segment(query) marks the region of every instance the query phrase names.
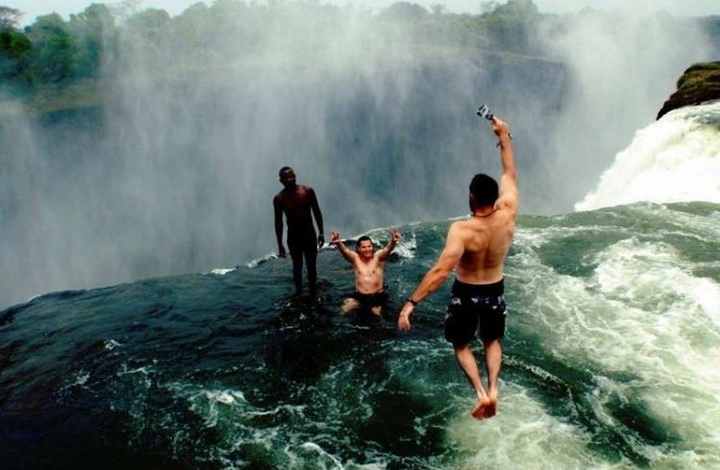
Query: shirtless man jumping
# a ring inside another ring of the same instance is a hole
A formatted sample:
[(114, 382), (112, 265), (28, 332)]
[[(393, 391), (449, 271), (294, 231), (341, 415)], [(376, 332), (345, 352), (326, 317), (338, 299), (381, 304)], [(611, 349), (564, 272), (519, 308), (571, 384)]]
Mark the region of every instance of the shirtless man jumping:
[[(516, 171), (508, 124), (494, 116), (492, 123), (492, 129), (499, 139), (502, 174), (499, 187), (494, 179), (484, 174), (475, 175), (470, 184), (469, 202), (472, 215), (469, 219), (454, 222), (449, 229), (445, 246), (435, 265), (429, 270), (401, 310), (398, 321), (398, 329), (405, 331), (411, 328), (410, 318), (416, 306), (442, 285), (452, 270), (456, 270), (456, 276), (445, 320), (445, 338), (453, 344), (457, 361), (476, 393), (478, 401), (470, 413), (477, 419), (489, 418), (496, 414), (498, 402), (498, 382), (502, 357), (501, 341), (505, 330), (505, 308), (503, 273), (504, 261), (509, 250), (514, 233), (519, 200), (516, 178)], [(477, 363), (470, 347), (478, 326), (484, 346), (488, 383), (487, 392), (482, 384)]]
[(331, 232), (331, 243), (336, 245), (343, 256), (353, 266), (355, 277), (355, 293), (343, 303), (342, 308), (343, 314), (359, 308), (368, 309), (373, 315), (382, 316), (382, 306), (386, 303), (388, 296), (383, 283), (384, 263), (402, 236), (397, 230), (393, 228), (388, 244), (382, 249), (376, 252), (374, 250), (374, 245), (370, 237), (364, 236), (360, 237), (356, 244), (356, 252), (352, 252), (341, 240), (338, 232)]

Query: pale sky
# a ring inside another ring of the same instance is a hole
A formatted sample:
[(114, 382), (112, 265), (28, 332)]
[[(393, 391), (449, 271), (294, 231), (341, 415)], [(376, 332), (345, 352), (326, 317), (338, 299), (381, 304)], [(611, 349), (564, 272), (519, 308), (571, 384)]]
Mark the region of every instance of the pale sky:
[[(643, 7), (649, 11), (665, 11), (674, 15), (693, 16), (720, 15), (720, 1), (716, 0), (630, 0), (562, 0), (533, 0), (542, 13), (565, 13), (577, 11), (587, 7), (598, 9), (611, 9), (625, 6), (631, 3), (634, 8)], [(20, 23), (24, 25), (32, 23), (37, 16), (55, 12), (69, 20), (69, 15), (81, 12), (92, 3), (116, 4), (121, 2), (113, 0), (106, 1), (100, 0), (0, 0), (0, 5), (10, 6), (25, 13)], [(448, 11), (477, 13), (482, 0), (419, 0), (411, 2), (427, 7), (438, 4), (444, 5)], [(194, 0), (140, 0), (140, 10), (151, 7), (164, 9), (173, 17), (199, 1)], [(320, 0), (320, 3), (326, 3), (342, 5), (352, 4), (366, 6), (376, 9), (381, 9), (392, 4), (395, 0), (363, 0), (359, 1), (339, 0)], [(207, 0), (202, 3), (212, 4), (212, 0)]]

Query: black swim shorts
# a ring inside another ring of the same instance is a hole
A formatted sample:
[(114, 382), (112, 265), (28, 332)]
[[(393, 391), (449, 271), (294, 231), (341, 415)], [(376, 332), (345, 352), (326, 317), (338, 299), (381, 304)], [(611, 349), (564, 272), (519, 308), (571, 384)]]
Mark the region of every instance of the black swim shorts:
[(287, 242), (288, 248), (293, 259), (304, 256), (306, 257), (311, 256), (316, 257), (318, 251), (317, 238), (314, 229), (311, 229), (303, 231), (288, 231)]
[(493, 340), (503, 338), (505, 330), (506, 306), (504, 295), (504, 285), (503, 280), (493, 284), (481, 285), (467, 284), (456, 280), (453, 285), (445, 319), (445, 338), (456, 346), (468, 345), (474, 338), (479, 325), (480, 337), (484, 340)]
[(379, 292), (371, 294), (364, 294), (356, 291), (350, 297), (356, 300), (360, 303), (360, 308), (364, 309), (368, 309), (374, 307), (382, 306), (388, 301), (389, 297), (388, 292), (383, 290)]

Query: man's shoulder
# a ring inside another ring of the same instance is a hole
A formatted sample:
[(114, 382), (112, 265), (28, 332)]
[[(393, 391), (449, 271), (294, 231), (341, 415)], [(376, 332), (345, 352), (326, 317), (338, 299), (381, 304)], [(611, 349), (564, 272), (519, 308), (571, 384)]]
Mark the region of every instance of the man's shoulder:
[(513, 212), (517, 212), (519, 204), (519, 194), (517, 190), (513, 191), (507, 191), (499, 197), (496, 203), (496, 208), (506, 210)]
[(514, 220), (517, 216), (519, 206), (517, 198), (504, 198), (497, 201), (496, 207), (498, 212), (506, 214)]
[(448, 233), (448, 238), (464, 238), (467, 233), (471, 230), (471, 219), (461, 219), (453, 222), (450, 226)]
[(463, 219), (456, 220), (451, 223), (450, 230), (462, 230), (468, 228), (472, 223), (472, 218), (461, 218)]

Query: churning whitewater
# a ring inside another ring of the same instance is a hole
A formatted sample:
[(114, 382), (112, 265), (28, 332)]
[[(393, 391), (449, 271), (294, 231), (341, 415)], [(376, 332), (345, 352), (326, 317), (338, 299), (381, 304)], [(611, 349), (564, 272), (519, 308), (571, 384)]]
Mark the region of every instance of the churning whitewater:
[(642, 201), (659, 203), (693, 201), (703, 201), (720, 203), (720, 101), (709, 104), (678, 109), (637, 132), (634, 139), (628, 148), (618, 154), (612, 167), (603, 174), (598, 188), (586, 196), (584, 200), (574, 206), (578, 211)]

